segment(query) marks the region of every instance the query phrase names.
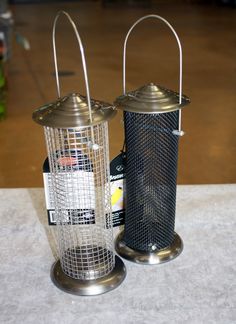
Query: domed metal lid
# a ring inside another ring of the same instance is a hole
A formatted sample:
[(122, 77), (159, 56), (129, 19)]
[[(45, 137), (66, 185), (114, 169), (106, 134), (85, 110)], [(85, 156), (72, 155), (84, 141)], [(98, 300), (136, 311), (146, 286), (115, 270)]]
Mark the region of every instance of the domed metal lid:
[(45, 105), (36, 110), (33, 114), (33, 120), (39, 124), (45, 126), (56, 128), (71, 128), (95, 125), (107, 120), (111, 119), (116, 113), (115, 107), (108, 103), (103, 102), (91, 99), (91, 113), (92, 121), (90, 118), (89, 109), (86, 97), (76, 93), (73, 93), (59, 99), (55, 102)]
[(147, 114), (172, 112), (173, 111), (178, 110), (190, 103), (190, 99), (186, 96), (182, 94), (182, 101), (180, 105), (179, 98), (179, 94), (173, 91), (157, 85), (150, 83), (134, 91), (129, 92), (124, 95), (120, 96), (116, 99), (114, 104), (120, 109), (131, 112)]

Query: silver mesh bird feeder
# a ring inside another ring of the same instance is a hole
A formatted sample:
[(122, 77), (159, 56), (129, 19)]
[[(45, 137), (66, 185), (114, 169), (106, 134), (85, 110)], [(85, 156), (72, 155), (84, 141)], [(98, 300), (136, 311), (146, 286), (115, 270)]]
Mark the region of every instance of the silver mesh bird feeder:
[[(57, 231), (57, 239), (59, 254), (59, 260), (52, 266), (51, 275), (52, 280), (56, 286), (66, 292), (78, 295), (95, 295), (103, 293), (115, 288), (124, 280), (126, 271), (122, 260), (114, 254), (113, 239), (113, 232), (111, 212), (109, 173), (108, 120), (115, 115), (114, 106), (100, 101), (90, 99), (86, 65), (82, 43), (74, 22), (66, 12), (60, 12), (55, 18), (53, 30), (53, 41), (54, 57), (58, 95), (59, 99), (36, 110), (33, 114), (33, 120), (44, 127), (45, 136), (48, 154), (52, 187), (54, 200)], [(65, 14), (73, 26), (81, 51), (87, 98), (75, 92), (61, 98), (58, 74), (55, 41), (55, 31), (57, 20), (61, 14)]]
[[(130, 28), (124, 42), (123, 63), (123, 95), (117, 98), (115, 104), (124, 111), (124, 118), (126, 153), (126, 211), (124, 231), (119, 234), (116, 241), (116, 250), (123, 257), (131, 261), (144, 264), (155, 264), (169, 261), (181, 253), (183, 247), (181, 238), (174, 232), (175, 222), (176, 194), (178, 148), (179, 136), (183, 135), (181, 128), (181, 109), (189, 103), (189, 99), (182, 94), (182, 51), (180, 41), (173, 27), (162, 17), (155, 15), (149, 15), (141, 18)], [(134, 27), (146, 18), (156, 18), (166, 23), (175, 35), (179, 47), (180, 59), (180, 71), (179, 94), (156, 84), (152, 83), (143, 86), (134, 91), (126, 92), (126, 48), (128, 38)]]

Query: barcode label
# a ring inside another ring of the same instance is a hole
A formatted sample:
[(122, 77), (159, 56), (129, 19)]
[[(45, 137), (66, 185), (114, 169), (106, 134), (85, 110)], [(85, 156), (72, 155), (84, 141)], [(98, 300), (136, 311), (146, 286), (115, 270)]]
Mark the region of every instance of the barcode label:
[(55, 225), (58, 223), (64, 225), (62, 224), (79, 225), (84, 225), (95, 224), (95, 215), (93, 210), (86, 210), (74, 209), (72, 210), (64, 210), (63, 213), (60, 213), (60, 221), (57, 220), (56, 214), (55, 210), (48, 210), (48, 221), (49, 225)]

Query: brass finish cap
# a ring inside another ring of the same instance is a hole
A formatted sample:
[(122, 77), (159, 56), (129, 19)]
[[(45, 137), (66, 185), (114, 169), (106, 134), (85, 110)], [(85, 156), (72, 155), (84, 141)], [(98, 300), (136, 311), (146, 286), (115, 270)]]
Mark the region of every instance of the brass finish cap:
[(34, 112), (32, 117), (34, 121), (41, 125), (56, 128), (67, 128), (84, 127), (98, 124), (104, 121), (112, 118), (116, 113), (115, 107), (108, 103), (103, 102), (91, 99), (92, 121), (90, 121), (89, 110), (86, 97), (76, 93), (73, 93), (59, 99), (55, 102), (47, 104), (41, 107)]
[(178, 110), (182, 108), (186, 105), (190, 103), (190, 99), (186, 96), (182, 94), (182, 102), (183, 103), (179, 104), (179, 94), (173, 91), (157, 85), (150, 83), (134, 91), (129, 92), (124, 95), (120, 96), (115, 100), (114, 104), (120, 109), (127, 111), (146, 114), (161, 113), (171, 112)]

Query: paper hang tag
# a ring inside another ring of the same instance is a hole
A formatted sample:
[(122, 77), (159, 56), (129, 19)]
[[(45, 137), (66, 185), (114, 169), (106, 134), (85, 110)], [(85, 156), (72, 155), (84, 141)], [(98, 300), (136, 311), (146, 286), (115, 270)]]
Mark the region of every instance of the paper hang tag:
[(125, 214), (125, 162), (126, 160), (124, 151), (117, 156), (110, 162), (110, 179), (111, 197), (112, 211), (113, 223), (113, 227), (119, 226), (124, 224)]
[[(71, 183), (80, 196), (80, 190), (83, 197), (87, 196), (89, 199), (83, 199), (83, 204), (77, 205), (77, 204), (68, 206), (65, 215), (65, 220), (61, 223), (76, 225), (82, 224), (84, 225), (95, 224), (95, 216), (94, 212), (95, 202), (91, 197), (90, 193), (94, 191), (94, 178), (92, 168), (85, 170), (80, 168), (69, 174), (71, 175)], [(110, 183), (111, 197), (112, 211), (113, 227), (119, 226), (124, 224), (125, 212), (124, 204), (125, 190), (125, 154), (121, 153), (110, 162)], [(55, 208), (54, 197), (52, 187), (52, 176), (50, 172), (48, 157), (46, 158), (43, 165), (43, 179), (44, 183), (45, 199), (49, 225), (56, 225)], [(58, 177), (67, 177), (67, 172), (58, 173)], [(87, 183), (86, 188), (77, 185), (80, 183)], [(88, 194), (85, 195), (86, 190)], [(65, 194), (64, 190), (62, 194)]]

